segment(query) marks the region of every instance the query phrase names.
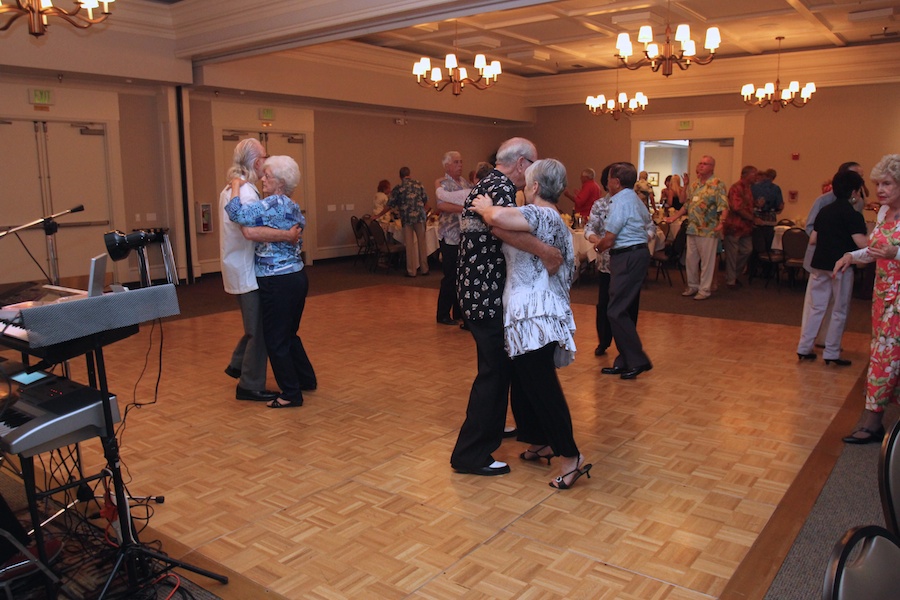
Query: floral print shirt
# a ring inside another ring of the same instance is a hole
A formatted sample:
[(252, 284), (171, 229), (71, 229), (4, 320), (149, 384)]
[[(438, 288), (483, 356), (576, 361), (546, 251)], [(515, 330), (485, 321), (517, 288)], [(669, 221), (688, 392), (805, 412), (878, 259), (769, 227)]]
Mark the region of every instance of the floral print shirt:
[[(440, 214), (438, 234), (439, 239), (443, 240), (445, 244), (452, 245), (458, 245), (460, 237), (459, 227), (460, 223), (460, 213), (455, 213), (445, 212)], [(459, 192), (463, 190), (467, 192), (471, 187), (468, 181), (462, 178), (458, 180), (453, 179), (448, 175), (447, 174), (440, 182), (441, 190), (448, 192)], [(464, 197), (459, 202), (455, 201), (458, 194), (447, 195), (439, 194), (439, 200), (443, 202), (464, 205)]]
[(724, 229), (724, 234), (740, 237), (746, 237), (752, 235), (753, 225), (753, 221), (744, 218), (736, 211), (743, 210), (752, 215), (754, 211), (755, 204), (753, 196), (751, 192), (751, 185), (747, 182), (741, 179), (730, 187), (728, 194), (728, 198), (729, 212), (725, 222)]
[[(585, 239), (589, 239), (592, 234), (597, 236), (602, 239), (606, 233), (605, 224), (608, 217), (610, 204), (610, 195), (607, 193), (595, 202), (591, 208), (589, 218), (584, 231)], [(598, 254), (597, 266), (599, 271), (603, 273), (609, 273), (610, 258), (608, 250)]]
[(425, 206), (428, 200), (427, 194), (421, 183), (406, 176), (397, 186), (392, 189), (387, 205), (397, 209), (400, 215), (401, 224), (404, 226), (427, 222)]
[(713, 174), (704, 182), (696, 181), (690, 184), (687, 190), (685, 203), (687, 207), (687, 227), (686, 234), (702, 237), (718, 237), (715, 228), (719, 225), (720, 214), (728, 208), (727, 191), (724, 184)]
[(457, 283), (459, 303), (467, 320), (483, 320), (497, 318), (502, 315), (502, 296), (506, 281), (506, 264), (501, 248), (502, 242), (492, 234), (480, 216), (471, 209), (472, 199), (482, 194), (491, 197), (495, 206), (515, 207), (516, 188), (512, 181), (496, 168), (476, 185), (466, 201), (460, 221), (460, 236)]
[[(288, 230), (296, 224), (305, 229), (306, 221), (300, 210), (299, 206), (288, 197), (283, 195), (274, 195), (265, 198), (258, 202), (242, 205), (239, 197), (233, 197), (225, 207), (225, 211), (233, 222), (245, 227), (263, 226), (277, 229)], [(301, 256), (302, 236), (297, 246), (287, 242), (256, 242), (255, 247), (255, 269), (257, 278), (292, 273), (304, 269)]]
[(502, 250), (506, 260), (508, 276), (503, 295), (503, 312), (505, 344), (509, 356), (513, 357), (537, 350), (553, 342), (573, 354), (576, 349), (573, 335), (576, 328), (570, 305), (569, 291), (574, 274), (574, 251), (571, 233), (555, 208), (531, 204), (518, 209), (529, 224), (532, 233), (540, 240), (559, 249), (562, 255), (562, 264), (557, 273), (551, 276), (537, 256), (504, 243)]

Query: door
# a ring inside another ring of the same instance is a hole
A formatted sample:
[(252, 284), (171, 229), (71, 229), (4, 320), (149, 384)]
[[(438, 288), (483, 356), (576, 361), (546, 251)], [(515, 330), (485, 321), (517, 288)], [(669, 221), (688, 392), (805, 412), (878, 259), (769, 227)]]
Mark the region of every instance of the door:
[[(83, 204), (84, 210), (63, 216), (54, 221), (60, 226), (54, 237), (60, 277), (87, 276), (91, 257), (104, 253), (103, 234), (110, 228), (111, 218), (106, 130), (102, 124), (90, 123), (10, 120), (0, 120), (0, 146), (14, 150), (5, 152), (4, 169), (4, 191), (8, 194), (0, 224), (3, 229), (23, 225)], [(0, 283), (34, 280), (49, 280), (52, 268), (48, 263), (48, 236), (39, 224), (16, 235), (9, 235), (0, 240), (4, 260), (0, 262)]]

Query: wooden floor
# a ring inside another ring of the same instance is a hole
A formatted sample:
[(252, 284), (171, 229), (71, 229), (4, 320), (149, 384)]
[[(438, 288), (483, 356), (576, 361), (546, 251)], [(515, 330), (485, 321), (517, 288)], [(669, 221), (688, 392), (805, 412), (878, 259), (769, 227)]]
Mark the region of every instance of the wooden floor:
[[(241, 326), (238, 311), (164, 323), (164, 355), (158, 403), (129, 413), (121, 444), (131, 493), (166, 495), (149, 525), (171, 555), (237, 576), (228, 587), (194, 578), (224, 598), (276, 597), (295, 598), (719, 598), (859, 377), (867, 357), (868, 335), (846, 333), (843, 356), (855, 362), (847, 370), (795, 360), (798, 328), (643, 312), (638, 327), (655, 369), (630, 382), (598, 373), (612, 358), (594, 358), (593, 306), (574, 305), (579, 357), (559, 374), (574, 418), (576, 440), (594, 470), (572, 490), (556, 491), (547, 486), (554, 468), (520, 461), (521, 443), (506, 439), (494, 457), (511, 463), (512, 474), (489, 478), (455, 474), (448, 464), (475, 371), (475, 346), (468, 332), (434, 323), (435, 290), (384, 285), (309, 298), (300, 331), (318, 375), (319, 391), (307, 394), (304, 407), (280, 410), (234, 399), (235, 381), (222, 374)], [(151, 328), (145, 325), (138, 335), (107, 349), (111, 391), (118, 393), (122, 410), (131, 397), (148, 351)], [(153, 399), (155, 345), (149, 370), (136, 389), (140, 403)], [(95, 442), (85, 446), (86, 461), (100, 468)]]

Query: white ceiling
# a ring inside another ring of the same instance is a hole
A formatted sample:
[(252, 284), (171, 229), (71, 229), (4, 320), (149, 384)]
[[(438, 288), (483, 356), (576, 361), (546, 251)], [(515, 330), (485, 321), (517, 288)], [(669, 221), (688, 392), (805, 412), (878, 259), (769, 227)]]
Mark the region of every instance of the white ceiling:
[(637, 52), (637, 30), (644, 24), (652, 24), (657, 42), (663, 40), (667, 18), (673, 29), (680, 23), (689, 24), (701, 58), (707, 53), (702, 48), (706, 27), (719, 26), (723, 42), (716, 54), (721, 57), (751, 56), (777, 51), (776, 36), (784, 36), (784, 52), (900, 42), (900, 2), (893, 0), (696, 0), (561, 0), (555, 2), (434, 22), (348, 37), (362, 43), (439, 59), (456, 48), (461, 61), (470, 62), (476, 53), (485, 53), (488, 59), (500, 59), (505, 72), (530, 77), (612, 68), (617, 65), (615, 45), (617, 33), (630, 32)]

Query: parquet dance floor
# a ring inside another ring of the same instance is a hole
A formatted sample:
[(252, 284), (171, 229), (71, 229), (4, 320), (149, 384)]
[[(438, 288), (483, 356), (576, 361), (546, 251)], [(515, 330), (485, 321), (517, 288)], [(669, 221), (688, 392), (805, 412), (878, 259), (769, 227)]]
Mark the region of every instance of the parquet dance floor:
[[(241, 327), (237, 311), (165, 323), (162, 377), (158, 403), (130, 412), (121, 442), (132, 494), (165, 494), (149, 526), (167, 541), (163, 549), (194, 563), (244, 575), (228, 586), (193, 578), (224, 598), (250, 598), (267, 589), (269, 598), (635, 598), (705, 599), (719, 596), (858, 379), (867, 361), (868, 335), (846, 333), (843, 356), (854, 360), (851, 368), (826, 367), (822, 361), (799, 363), (794, 356), (799, 328), (643, 312), (638, 327), (655, 369), (630, 382), (598, 373), (613, 357), (594, 358), (593, 306), (574, 305), (579, 357), (559, 374), (573, 414), (577, 442), (594, 470), (568, 492), (548, 488), (552, 468), (519, 460), (523, 444), (506, 439), (494, 457), (512, 464), (512, 474), (491, 478), (454, 474), (448, 463), (475, 372), (475, 346), (468, 332), (435, 323), (435, 290), (385, 285), (308, 298), (300, 332), (318, 374), (319, 390), (306, 395), (305, 407), (281, 410), (234, 399), (235, 381), (222, 374)], [(139, 334), (106, 350), (111, 389), (125, 409), (149, 351), (151, 327), (144, 325)], [(139, 402), (153, 399), (155, 347), (147, 374), (135, 389)], [(85, 445), (87, 463), (100, 465), (96, 441)]]

